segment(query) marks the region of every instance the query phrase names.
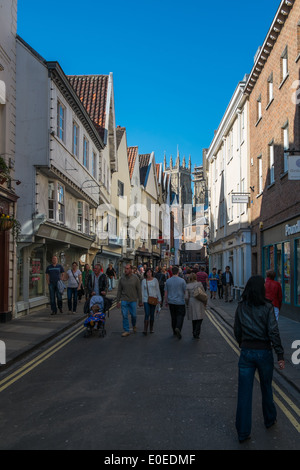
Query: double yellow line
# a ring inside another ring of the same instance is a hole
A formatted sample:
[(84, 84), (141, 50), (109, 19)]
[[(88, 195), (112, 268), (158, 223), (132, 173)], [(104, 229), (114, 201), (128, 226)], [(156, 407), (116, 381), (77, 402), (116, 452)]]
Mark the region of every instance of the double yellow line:
[(42, 353), (8, 376), (4, 379), (0, 381), (0, 393), (13, 384), (39, 365), (57, 352), (73, 340), (73, 339), (84, 331), (84, 327), (80, 325), (80, 327), (70, 333), (51, 347)]
[[(17, 370), (2, 380), (0, 380), (0, 393), (20, 379), (43, 362), (53, 355), (73, 340), (77, 336), (85, 330), (85, 326), (80, 326), (75, 330), (70, 333), (61, 340), (51, 347)], [(115, 300), (112, 305), (110, 310), (116, 306)]]
[[(300, 410), (295, 404), (281, 389), (273, 380), (272, 384), (274, 393), (274, 400), (275, 402), (283, 412), (288, 419), (298, 432), (300, 434)], [(230, 334), (226, 328), (218, 321), (211, 311), (207, 310), (206, 311), (207, 316), (211, 322), (216, 328), (224, 339), (238, 356), (240, 355), (240, 352), (238, 344), (232, 334)], [(256, 378), (259, 382), (258, 374), (256, 372)], [(296, 419), (292, 412), (293, 412), (297, 417)], [(289, 406), (290, 410), (286, 407)], [(279, 397), (276, 395), (278, 393)], [(284, 401), (286, 404), (285, 406)]]

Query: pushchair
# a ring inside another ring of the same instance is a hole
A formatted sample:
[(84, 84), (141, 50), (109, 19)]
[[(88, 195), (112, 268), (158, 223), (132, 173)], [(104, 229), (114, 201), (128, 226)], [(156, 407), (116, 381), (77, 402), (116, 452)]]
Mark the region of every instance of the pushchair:
[(84, 324), (85, 328), (86, 326), (85, 337), (88, 337), (92, 335), (94, 330), (97, 330), (99, 333), (99, 337), (105, 337), (106, 335), (105, 322), (106, 324), (106, 314), (99, 311), (97, 313), (96, 309), (100, 307), (97, 304), (92, 308), (96, 310), (94, 310), (89, 317), (85, 320)]
[(100, 296), (94, 296), (88, 299), (84, 307), (84, 311), (88, 316), (83, 325), (86, 327), (85, 335), (83, 336), (88, 337), (92, 335), (94, 330), (99, 331), (99, 337), (106, 337), (106, 314), (110, 315), (109, 314), (109, 309), (112, 303), (108, 298), (107, 301)]

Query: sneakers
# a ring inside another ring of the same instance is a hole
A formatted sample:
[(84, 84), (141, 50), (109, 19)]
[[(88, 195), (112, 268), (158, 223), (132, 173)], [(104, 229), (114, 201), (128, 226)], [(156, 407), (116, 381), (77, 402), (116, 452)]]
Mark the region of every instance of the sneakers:
[(179, 329), (180, 328), (175, 328), (175, 333), (178, 339), (181, 339), (182, 337), (181, 333)]
[(124, 331), (121, 336), (124, 337), (126, 337), (130, 335), (130, 333), (126, 331)]

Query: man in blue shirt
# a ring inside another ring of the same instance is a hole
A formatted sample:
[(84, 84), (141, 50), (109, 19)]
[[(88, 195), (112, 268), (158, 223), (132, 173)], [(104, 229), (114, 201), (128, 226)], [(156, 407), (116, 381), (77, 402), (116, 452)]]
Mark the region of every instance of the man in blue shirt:
[(185, 298), (186, 284), (185, 280), (179, 277), (179, 268), (173, 265), (172, 270), (172, 277), (166, 281), (165, 288), (165, 294), (166, 306), (169, 305), (171, 317), (173, 333), (181, 340), (181, 332), (183, 324), (185, 313)]
[[(50, 299), (51, 309), (51, 315), (57, 314), (57, 307), (62, 313), (62, 295), (59, 291), (57, 285), (58, 281), (62, 279), (62, 274), (64, 273), (64, 269), (59, 263), (58, 265), (58, 260), (56, 256), (52, 256), (52, 264), (47, 267), (46, 272), (46, 278), (49, 288)], [(57, 299), (57, 306), (56, 303), (56, 297)]]

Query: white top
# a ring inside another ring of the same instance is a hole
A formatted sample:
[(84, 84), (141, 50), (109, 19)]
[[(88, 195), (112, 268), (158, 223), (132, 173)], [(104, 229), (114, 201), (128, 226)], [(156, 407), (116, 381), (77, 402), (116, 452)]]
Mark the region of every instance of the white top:
[[(161, 295), (158, 281), (155, 277), (152, 281), (148, 281), (145, 279), (143, 280), (141, 285), (142, 293), (142, 300), (145, 304), (148, 300), (148, 297), (156, 297), (160, 303), (161, 301)], [(147, 290), (147, 286), (148, 284), (148, 288)]]
[(68, 287), (73, 288), (78, 288), (80, 284), (80, 281), (79, 276), (83, 274), (81, 272), (80, 270), (76, 270), (75, 272), (70, 269), (67, 271), (68, 277)]

